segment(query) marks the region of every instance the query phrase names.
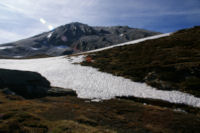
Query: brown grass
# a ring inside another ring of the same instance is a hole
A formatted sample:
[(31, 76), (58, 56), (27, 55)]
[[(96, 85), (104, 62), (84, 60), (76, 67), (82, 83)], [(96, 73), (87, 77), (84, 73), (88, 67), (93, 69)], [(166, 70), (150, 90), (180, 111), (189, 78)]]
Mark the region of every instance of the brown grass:
[(144, 132), (188, 132), (199, 132), (200, 128), (200, 118), (199, 113), (195, 114), (191, 113), (175, 112), (171, 109), (161, 107), (152, 105), (143, 105), (142, 103), (138, 103), (131, 100), (121, 99), (116, 99), (100, 102), (99, 103), (93, 102), (89, 102), (85, 99), (79, 99), (73, 96), (51, 97), (42, 98), (33, 100), (26, 100), (20, 97), (13, 100), (1, 93), (0, 94), (1, 103), (0, 106), (0, 132), (3, 133), (11, 132), (15, 133), (22, 132), (30, 133), (34, 131), (40, 133), (60, 133), (64, 132), (69, 133), (89, 132), (110, 133), (117, 132), (121, 133)]

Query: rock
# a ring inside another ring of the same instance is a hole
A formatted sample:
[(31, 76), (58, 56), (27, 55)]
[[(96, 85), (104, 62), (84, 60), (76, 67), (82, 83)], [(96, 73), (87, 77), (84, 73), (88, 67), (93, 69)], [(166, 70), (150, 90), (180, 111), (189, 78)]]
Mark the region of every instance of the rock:
[(168, 82), (160, 79), (159, 77), (159, 73), (158, 75), (157, 73), (153, 71), (154, 72), (150, 72), (145, 76), (144, 80), (148, 85), (153, 86), (160, 89), (165, 90), (175, 90), (175, 86), (174, 88), (175, 85), (171, 82)]
[(22, 71), (12, 70), (0, 69), (0, 89), (9, 88), (5, 90), (5, 93), (9, 93), (9, 94), (13, 92), (17, 94), (18, 95), (22, 96), (25, 98), (35, 98), (42, 97), (47, 95), (47, 92), (50, 88), (50, 82), (43, 77), (38, 73), (34, 72)]
[(76, 92), (74, 90), (70, 89), (65, 89), (56, 87), (52, 87), (49, 91), (48, 89), (48, 92), (47, 92), (49, 96), (64, 96), (68, 95), (73, 96), (77, 96)]

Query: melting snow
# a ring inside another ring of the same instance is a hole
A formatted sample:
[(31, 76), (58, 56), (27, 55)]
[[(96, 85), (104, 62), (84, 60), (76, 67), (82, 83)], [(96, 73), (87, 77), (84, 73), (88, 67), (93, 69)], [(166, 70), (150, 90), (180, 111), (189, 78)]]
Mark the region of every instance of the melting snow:
[(53, 33), (54, 32), (50, 32), (47, 37), (49, 39), (50, 39)]
[(0, 50), (6, 49), (13, 48), (13, 46), (2, 46), (4, 47), (0, 47)]
[(94, 68), (78, 65), (73, 63), (81, 62), (84, 58), (84, 56), (78, 56), (70, 58), (70, 56), (66, 57), (56, 57), (39, 59), (19, 60), (12, 60), (0, 59), (0, 68), (1, 68), (32, 71), (39, 72), (50, 81), (52, 86), (55, 86), (65, 88), (70, 88), (76, 91), (80, 98), (92, 99), (96, 101), (113, 98), (117, 96), (133, 96), (141, 98), (147, 98), (158, 99), (175, 103), (181, 103), (197, 107), (200, 107), (200, 98), (195, 97), (191, 95), (177, 91), (166, 91), (158, 90), (147, 85), (143, 83), (138, 83), (122, 77), (114, 76), (110, 74), (101, 72)]
[(33, 47), (30, 49), (35, 50), (39, 50), (39, 48), (35, 48)]

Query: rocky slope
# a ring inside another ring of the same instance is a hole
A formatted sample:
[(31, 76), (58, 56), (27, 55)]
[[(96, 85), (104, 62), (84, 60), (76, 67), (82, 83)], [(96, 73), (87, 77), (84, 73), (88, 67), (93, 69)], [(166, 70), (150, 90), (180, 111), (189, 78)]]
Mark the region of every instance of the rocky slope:
[(59, 27), (51, 31), (43, 33), (39, 35), (34, 36), (30, 38), (11, 43), (0, 45), (0, 57), (5, 57), (10, 58), (14, 57), (18, 58), (22, 57), (39, 56), (52, 56), (65, 55), (91, 50), (108, 46), (128, 41), (146, 37), (159, 34), (160, 33), (145, 30), (141, 29), (131, 28), (127, 26), (102, 27), (92, 27), (85, 24), (79, 23), (71, 23)]

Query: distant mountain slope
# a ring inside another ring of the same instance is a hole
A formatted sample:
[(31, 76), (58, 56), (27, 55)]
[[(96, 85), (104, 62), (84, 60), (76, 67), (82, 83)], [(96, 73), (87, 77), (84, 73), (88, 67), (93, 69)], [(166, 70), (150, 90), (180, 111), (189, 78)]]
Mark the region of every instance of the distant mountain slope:
[(0, 46), (0, 56), (7, 57), (15, 57), (40, 56), (44, 56), (46, 55), (51, 56), (66, 55), (80, 52), (85, 51), (92, 50), (109, 46), (128, 41), (146, 37), (156, 35), (161, 33), (153, 32), (141, 29), (131, 28), (127, 26), (102, 27), (92, 27), (85, 24), (77, 23), (71, 23), (59, 27), (50, 32), (46, 32), (36, 36), (26, 39), (11, 43), (5, 44)]
[(92, 66), (98, 68), (102, 71), (108, 72), (117, 75), (132, 79), (134, 81), (145, 82), (154, 87), (165, 90), (179, 90), (183, 92), (187, 92), (195, 95), (200, 97), (200, 27), (193, 27), (195, 28), (181, 30), (167, 37), (147, 41), (132, 45), (128, 45), (114, 48), (98, 52), (88, 55), (91, 61), (86, 61), (81, 64), (86, 65)]

